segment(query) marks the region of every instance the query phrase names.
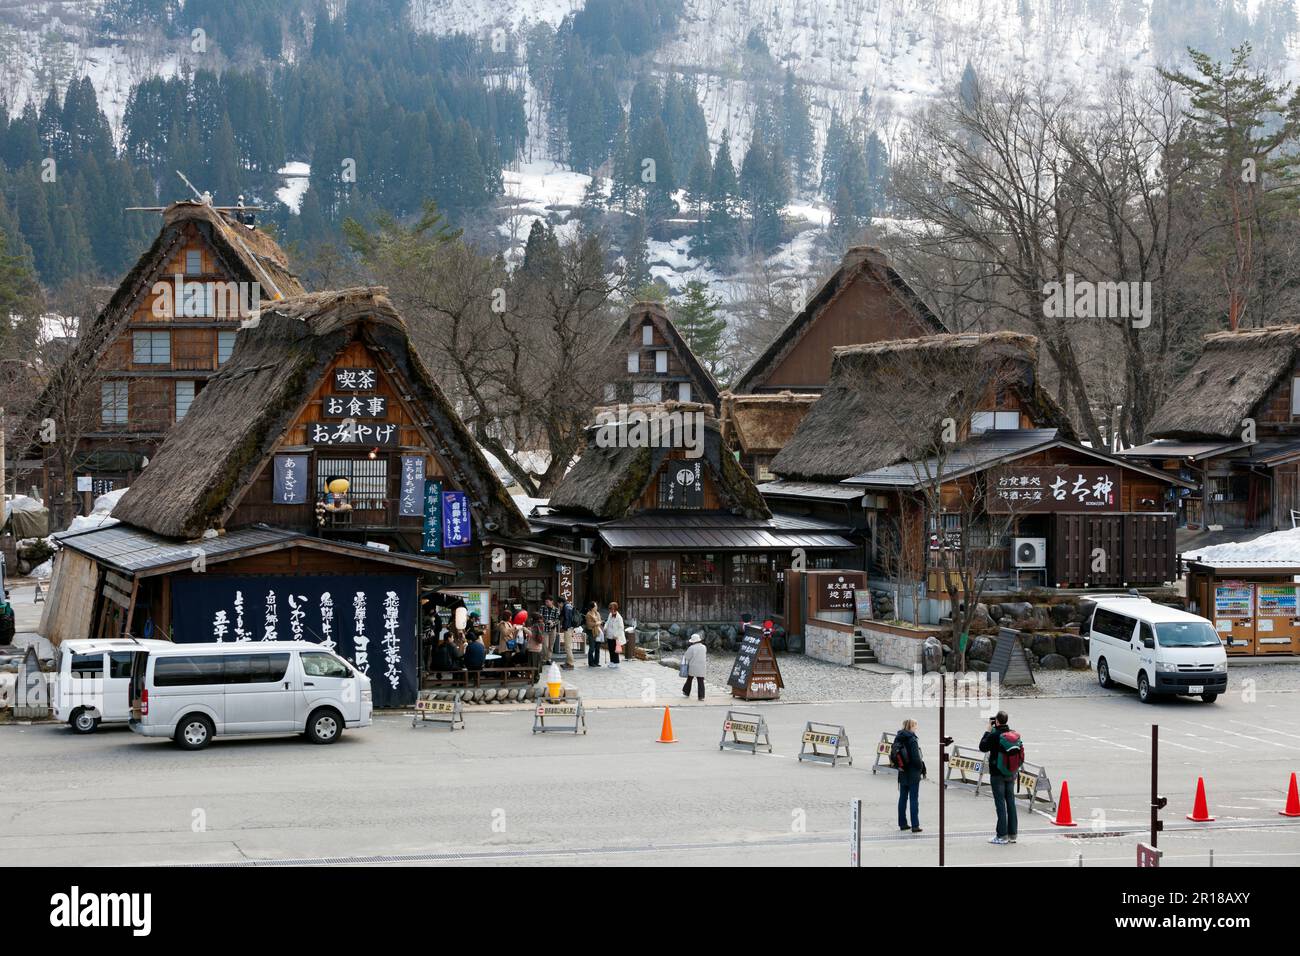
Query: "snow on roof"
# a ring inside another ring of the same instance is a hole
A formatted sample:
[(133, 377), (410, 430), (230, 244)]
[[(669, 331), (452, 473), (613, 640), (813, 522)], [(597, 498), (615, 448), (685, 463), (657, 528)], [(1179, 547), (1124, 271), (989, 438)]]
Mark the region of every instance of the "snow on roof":
[(1210, 546), (1181, 555), (1184, 560), (1193, 560), (1212, 566), (1300, 566), (1300, 528), (1293, 528), (1266, 534), (1249, 541), (1231, 542)]

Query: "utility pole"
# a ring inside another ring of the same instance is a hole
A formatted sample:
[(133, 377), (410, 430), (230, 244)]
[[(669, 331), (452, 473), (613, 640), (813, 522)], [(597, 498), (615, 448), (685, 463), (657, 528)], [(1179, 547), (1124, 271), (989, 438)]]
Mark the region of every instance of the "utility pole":
[(5, 498), (6, 478), (5, 461), (6, 447), (5, 408), (0, 405), (0, 525), (4, 524), (4, 513), (3, 504)]
[(1159, 813), (1167, 804), (1167, 798), (1159, 795), (1158, 790), (1158, 725), (1153, 724), (1151, 730), (1151, 822), (1150, 845), (1153, 849), (1157, 847), (1158, 833), (1163, 830), (1163, 823), (1159, 818)]
[(939, 867), (945, 866), (945, 844), (946, 822), (945, 813), (946, 775), (946, 766), (948, 759), (947, 748), (954, 740), (946, 734), (946, 699), (947, 685), (945, 672), (941, 669), (939, 673), (941, 688), (939, 711), (939, 831)]

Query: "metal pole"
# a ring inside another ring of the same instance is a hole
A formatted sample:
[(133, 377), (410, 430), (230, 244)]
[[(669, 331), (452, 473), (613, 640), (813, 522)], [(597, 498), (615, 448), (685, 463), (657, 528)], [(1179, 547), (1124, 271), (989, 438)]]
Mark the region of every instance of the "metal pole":
[(861, 811), (862, 803), (861, 799), (853, 799), (851, 803), (851, 858), (850, 867), (861, 867)]
[(1153, 724), (1151, 731), (1152, 748), (1151, 754), (1151, 823), (1150, 844), (1153, 849), (1157, 847), (1158, 834), (1163, 828), (1163, 824), (1159, 818), (1159, 811), (1167, 805), (1167, 799), (1159, 795), (1158, 790), (1158, 725)]
[(941, 690), (939, 712), (939, 834), (939, 866), (943, 867), (945, 863), (945, 823), (946, 764), (948, 759), (946, 747), (948, 740), (945, 734), (946, 720), (946, 709), (945, 705), (946, 689), (944, 682), (944, 675), (941, 669), (939, 675), (941, 682)]

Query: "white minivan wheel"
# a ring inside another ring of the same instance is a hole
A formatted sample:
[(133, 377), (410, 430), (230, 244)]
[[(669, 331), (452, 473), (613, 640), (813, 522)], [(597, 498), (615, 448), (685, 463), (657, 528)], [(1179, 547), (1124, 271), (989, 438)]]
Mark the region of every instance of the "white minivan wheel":
[(311, 713), (308, 719), (306, 729), (306, 736), (312, 742), (318, 744), (325, 744), (334, 743), (341, 735), (344, 723), (341, 715), (332, 708), (321, 708)]
[(69, 725), (76, 734), (89, 734), (97, 730), (100, 720), (84, 708), (79, 708), (70, 716)]
[(1099, 660), (1097, 668), (1097, 676), (1099, 685), (1103, 688), (1109, 689), (1113, 687), (1114, 683), (1110, 675), (1108, 664), (1104, 658)]
[(1154, 702), (1156, 696), (1150, 686), (1149, 680), (1144, 671), (1138, 675), (1137, 688), (1139, 699), (1144, 703), (1150, 703)]

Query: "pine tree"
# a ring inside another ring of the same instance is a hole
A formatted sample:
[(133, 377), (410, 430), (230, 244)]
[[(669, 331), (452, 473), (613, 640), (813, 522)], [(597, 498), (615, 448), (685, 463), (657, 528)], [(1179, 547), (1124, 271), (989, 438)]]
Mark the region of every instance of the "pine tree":
[[(0, 314), (9, 317), (30, 317), (39, 313), (41, 306), (41, 293), (40, 286), (28, 256), (22, 253), (20, 240), (0, 226)], [(12, 329), (12, 322), (0, 323), (0, 345)]]
[(708, 244), (706, 252), (715, 263), (723, 263), (736, 252), (738, 245), (738, 185), (729, 147), (729, 136), (725, 131), (715, 157), (710, 184), (709, 211), (707, 225)]
[(706, 284), (698, 280), (690, 280), (675, 304), (675, 325), (696, 356), (715, 375), (719, 373), (723, 358), (723, 341), (727, 325), (725, 317), (720, 313), (720, 300), (710, 295)]
[(645, 213), (648, 225), (653, 228), (664, 220), (677, 215), (678, 209), (672, 195), (677, 189), (676, 175), (666, 128), (662, 120), (656, 117), (644, 128), (635, 152), (636, 161), (641, 171), (639, 182), (645, 193)]
[(963, 107), (968, 111), (973, 109), (979, 95), (979, 81), (971, 63), (967, 60), (959, 85), (958, 93)]
[(645, 219), (641, 216), (634, 216), (624, 245), (625, 275), (625, 288), (632, 290), (639, 290), (651, 283), (651, 275), (649, 265), (649, 253)]
[(814, 147), (812, 126), (809, 113), (809, 107), (805, 92), (797, 83), (792, 69), (787, 68), (782, 95), (782, 119), (781, 138), (785, 154), (790, 160), (793, 179), (799, 189), (808, 188), (812, 172)]
[(705, 209), (709, 202), (712, 174), (707, 146), (703, 146), (698, 150), (691, 168), (686, 187), (686, 198), (692, 209), (696, 221), (695, 234), (695, 247), (701, 250), (706, 246)]

